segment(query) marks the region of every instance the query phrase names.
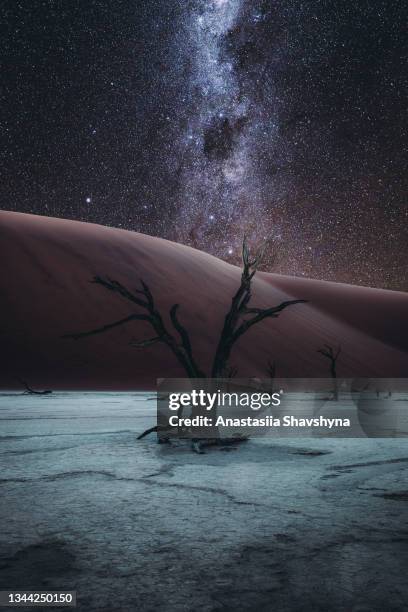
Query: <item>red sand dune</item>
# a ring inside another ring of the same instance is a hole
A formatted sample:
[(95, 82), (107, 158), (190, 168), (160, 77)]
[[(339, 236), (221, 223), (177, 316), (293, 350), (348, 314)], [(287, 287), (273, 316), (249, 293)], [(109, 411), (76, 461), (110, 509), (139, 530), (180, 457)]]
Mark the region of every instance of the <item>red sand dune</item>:
[[(19, 376), (35, 387), (94, 389), (124, 389), (153, 387), (157, 377), (185, 376), (167, 347), (161, 344), (142, 349), (131, 348), (129, 341), (133, 338), (140, 339), (152, 336), (150, 326), (143, 322), (134, 322), (101, 335), (76, 341), (60, 338), (63, 334), (91, 329), (131, 314), (133, 305), (88, 281), (95, 275), (105, 275), (120, 281), (131, 289), (137, 287), (140, 279), (148, 283), (161, 311), (167, 313), (172, 304), (181, 303), (179, 318), (190, 332), (197, 361), (207, 370), (226, 311), (239, 282), (240, 270), (205, 253), (157, 238), (96, 225), (9, 212), (0, 212), (0, 292), (1, 388), (17, 388)], [(328, 361), (316, 351), (325, 343), (343, 346), (337, 372), (342, 376), (406, 377), (408, 372), (408, 295), (403, 293), (259, 273), (254, 282), (252, 305), (264, 307), (278, 304), (282, 299), (305, 298), (310, 303), (296, 305), (284, 311), (278, 319), (267, 320), (252, 329), (235, 346), (230, 363), (238, 368), (238, 376), (267, 376), (266, 365), (269, 359), (277, 362), (277, 376), (328, 376)]]

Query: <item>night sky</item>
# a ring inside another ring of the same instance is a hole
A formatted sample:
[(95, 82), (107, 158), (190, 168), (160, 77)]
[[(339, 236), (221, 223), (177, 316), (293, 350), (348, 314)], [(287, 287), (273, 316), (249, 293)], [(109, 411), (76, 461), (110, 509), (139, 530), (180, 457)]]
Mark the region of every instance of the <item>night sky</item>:
[(1, 37), (1, 209), (89, 221), (139, 231), (188, 244), (237, 264), (243, 233), (255, 243), (273, 237), (266, 264), (267, 269), (287, 274), (408, 290), (408, 235), (407, 0), (25, 0), (2, 1), (0, 9)]

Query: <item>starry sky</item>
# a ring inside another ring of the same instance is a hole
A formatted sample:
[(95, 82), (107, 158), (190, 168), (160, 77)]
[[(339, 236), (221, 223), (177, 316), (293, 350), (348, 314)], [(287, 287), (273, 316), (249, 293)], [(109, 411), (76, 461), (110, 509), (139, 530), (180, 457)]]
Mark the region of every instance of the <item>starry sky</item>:
[(0, 208), (100, 223), (160, 236), (199, 248), (236, 264), (244, 232), (254, 244), (271, 238), (264, 269), (286, 274), (397, 289), (408, 290), (408, 239), (407, 0), (72, 0), (4, 0), (0, 8), (0, 30), (2, 84)]

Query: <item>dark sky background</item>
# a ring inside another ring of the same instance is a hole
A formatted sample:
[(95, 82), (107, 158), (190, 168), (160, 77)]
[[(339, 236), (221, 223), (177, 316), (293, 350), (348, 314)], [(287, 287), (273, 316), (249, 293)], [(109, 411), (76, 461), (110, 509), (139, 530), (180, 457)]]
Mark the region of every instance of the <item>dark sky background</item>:
[(139, 231), (189, 244), (237, 264), (244, 231), (253, 242), (273, 237), (266, 267), (288, 274), (408, 290), (407, 123), (407, 0), (63, 0), (2, 1), (0, 8), (1, 38), (1, 209), (89, 221)]

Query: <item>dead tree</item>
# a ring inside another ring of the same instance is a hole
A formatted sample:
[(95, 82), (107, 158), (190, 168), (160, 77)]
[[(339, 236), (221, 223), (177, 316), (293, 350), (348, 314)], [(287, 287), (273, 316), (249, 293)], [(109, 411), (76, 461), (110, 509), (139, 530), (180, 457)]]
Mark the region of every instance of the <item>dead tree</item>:
[(274, 389), (273, 390), (274, 384), (274, 380), (276, 376), (276, 363), (275, 361), (273, 362), (269, 360), (267, 364), (267, 368), (268, 376), (271, 381), (271, 388), (270, 390), (271, 394), (273, 393)]
[(48, 389), (47, 390), (37, 391), (30, 387), (28, 383), (25, 381), (21, 379), (19, 379), (22, 385), (25, 387), (26, 393), (34, 395), (48, 395), (52, 393), (52, 390)]
[[(134, 321), (146, 321), (153, 330), (154, 336), (147, 340), (130, 342), (135, 347), (145, 347), (157, 343), (163, 343), (170, 349), (189, 379), (206, 378), (206, 372), (196, 363), (189, 334), (178, 318), (179, 304), (174, 304), (169, 311), (171, 328), (166, 325), (161, 314), (156, 307), (153, 296), (147, 284), (141, 279), (141, 288), (131, 291), (119, 282), (111, 279), (97, 276), (91, 282), (100, 285), (109, 291), (116, 293), (132, 304), (138, 307), (138, 310), (119, 320), (89, 331), (65, 335), (64, 337), (77, 340), (106, 332), (110, 330)], [(240, 285), (232, 300), (231, 305), (225, 317), (223, 327), (216, 348), (211, 368), (209, 373), (211, 378), (231, 377), (234, 369), (229, 367), (229, 358), (234, 345), (240, 338), (254, 326), (268, 318), (277, 318), (281, 312), (290, 306), (307, 301), (301, 299), (285, 301), (276, 306), (268, 308), (255, 308), (249, 306), (251, 298), (251, 284), (264, 255), (266, 244), (251, 258), (246, 239), (244, 238), (242, 251), (243, 267)]]
[(273, 362), (269, 360), (267, 364), (267, 371), (270, 379), (274, 379), (276, 375), (276, 362)]
[(166, 344), (172, 352), (190, 379), (206, 377), (204, 372), (200, 370), (193, 356), (189, 335), (178, 319), (177, 312), (180, 305), (174, 304), (170, 310), (170, 318), (174, 331), (170, 332), (166, 326), (160, 313), (156, 308), (153, 297), (147, 284), (141, 281), (141, 289), (137, 289), (131, 292), (119, 282), (97, 276), (91, 282), (101, 285), (106, 289), (120, 295), (127, 300), (141, 308), (144, 312), (135, 312), (126, 317), (114, 322), (87, 332), (64, 335), (65, 338), (79, 339), (102, 333), (135, 320), (148, 322), (153, 329), (155, 334), (152, 338), (141, 341), (131, 340), (130, 345), (137, 347), (146, 347), (160, 342)]
[(251, 258), (246, 239), (244, 237), (242, 252), (243, 268), (240, 285), (232, 300), (230, 308), (224, 319), (224, 323), (216, 350), (211, 371), (211, 378), (220, 378), (225, 375), (228, 362), (234, 344), (252, 327), (267, 318), (277, 318), (281, 312), (291, 305), (305, 302), (305, 300), (295, 300), (285, 301), (276, 306), (264, 309), (250, 307), (249, 304), (252, 296), (251, 289), (252, 281), (263, 258), (265, 252), (266, 244)]
[(334, 382), (334, 399), (336, 400), (338, 399), (337, 376), (337, 361), (340, 355), (341, 351), (341, 346), (339, 345), (336, 351), (336, 353), (331, 345), (325, 344), (323, 348), (317, 350), (317, 352), (321, 354), (325, 357), (330, 361), (330, 373), (332, 378)]

